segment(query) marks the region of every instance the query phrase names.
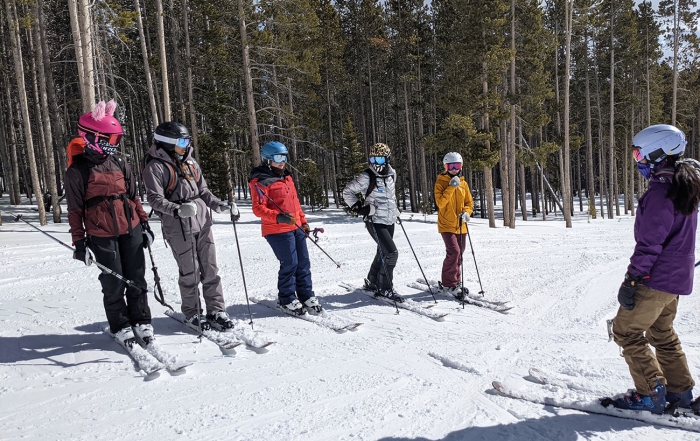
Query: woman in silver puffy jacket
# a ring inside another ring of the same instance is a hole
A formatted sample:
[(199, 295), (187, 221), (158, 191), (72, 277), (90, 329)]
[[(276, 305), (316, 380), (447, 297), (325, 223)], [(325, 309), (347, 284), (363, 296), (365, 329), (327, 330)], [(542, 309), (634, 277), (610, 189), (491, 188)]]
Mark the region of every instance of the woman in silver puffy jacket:
[(371, 166), (345, 186), (343, 193), (343, 199), (352, 211), (363, 217), (367, 230), (377, 244), (377, 250), (364, 285), (365, 289), (398, 302), (404, 301), (393, 288), (393, 270), (398, 260), (398, 251), (393, 240), (395, 221), (399, 214), (395, 190), (396, 174), (393, 168), (389, 164), (391, 151), (385, 143), (376, 143), (371, 147), (369, 161)]

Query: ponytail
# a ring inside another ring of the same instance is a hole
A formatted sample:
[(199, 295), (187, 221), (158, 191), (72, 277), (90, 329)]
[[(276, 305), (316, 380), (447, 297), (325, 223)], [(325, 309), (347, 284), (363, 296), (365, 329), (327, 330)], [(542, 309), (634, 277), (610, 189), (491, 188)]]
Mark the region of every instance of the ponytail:
[(697, 210), (700, 203), (700, 164), (697, 160), (688, 158), (689, 159), (679, 159), (674, 162), (675, 170), (674, 178), (666, 196), (673, 201), (675, 210), (686, 216), (692, 214)]

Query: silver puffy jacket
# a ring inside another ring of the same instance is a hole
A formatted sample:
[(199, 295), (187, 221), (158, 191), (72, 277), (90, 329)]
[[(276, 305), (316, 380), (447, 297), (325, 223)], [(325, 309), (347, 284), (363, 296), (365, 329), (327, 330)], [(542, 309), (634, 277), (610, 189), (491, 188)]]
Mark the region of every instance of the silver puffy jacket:
[(394, 224), (396, 219), (400, 213), (397, 206), (395, 187), (396, 173), (389, 165), (387, 175), (380, 175), (370, 168), (369, 171), (364, 171), (349, 183), (348, 183), (343, 191), (343, 198), (347, 205), (351, 207), (359, 200), (357, 194), (364, 196), (370, 184), (370, 172), (376, 174), (376, 188), (366, 197), (365, 204), (375, 206), (375, 214), (369, 219), (374, 223), (389, 225)]

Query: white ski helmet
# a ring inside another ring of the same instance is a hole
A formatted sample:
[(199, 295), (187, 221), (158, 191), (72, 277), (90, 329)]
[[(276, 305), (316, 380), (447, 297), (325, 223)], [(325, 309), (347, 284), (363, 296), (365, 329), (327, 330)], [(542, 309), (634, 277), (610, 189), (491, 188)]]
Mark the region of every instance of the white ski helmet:
[(683, 154), (687, 143), (684, 133), (674, 126), (665, 124), (660, 124), (648, 127), (642, 130), (635, 135), (632, 141), (632, 147), (639, 149), (640, 155), (652, 164), (658, 163), (664, 160), (667, 156)]
[(449, 152), (444, 156), (443, 161), (443, 165), (445, 165), (451, 163), (463, 163), (462, 156), (457, 152)]

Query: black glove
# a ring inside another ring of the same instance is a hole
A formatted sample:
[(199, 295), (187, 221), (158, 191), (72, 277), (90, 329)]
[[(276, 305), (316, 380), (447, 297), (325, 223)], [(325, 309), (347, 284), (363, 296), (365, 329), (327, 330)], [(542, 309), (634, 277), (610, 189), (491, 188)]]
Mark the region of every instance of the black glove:
[(303, 223), (301, 226), (302, 229), (304, 233), (306, 233), (308, 235), (310, 231), (311, 231), (309, 226), (308, 223)]
[(294, 225), (296, 224), (296, 220), (292, 214), (286, 213), (279, 213), (276, 217), (276, 222), (279, 224), (285, 224)]
[(148, 223), (149, 222), (142, 222), (141, 225), (142, 229), (143, 247), (145, 249), (152, 245), (152, 244), (154, 240), (154, 234), (151, 229)]
[(90, 266), (94, 259), (94, 255), (91, 250), (87, 248), (87, 244), (86, 239), (82, 239), (75, 242), (75, 250), (73, 254), (73, 258), (80, 261), (84, 262), (86, 266)]
[(633, 310), (635, 305), (635, 295), (638, 284), (643, 283), (643, 281), (649, 278), (649, 276), (645, 276), (643, 277), (631, 275), (630, 273), (626, 273), (625, 278), (618, 292), (618, 301), (623, 308), (627, 310)]
[(360, 201), (357, 201), (351, 208), (352, 211), (363, 217), (367, 216), (371, 216), (374, 212), (373, 207), (372, 205), (361, 205)]

